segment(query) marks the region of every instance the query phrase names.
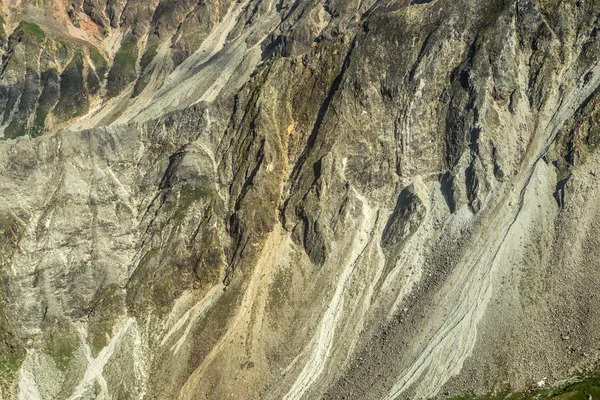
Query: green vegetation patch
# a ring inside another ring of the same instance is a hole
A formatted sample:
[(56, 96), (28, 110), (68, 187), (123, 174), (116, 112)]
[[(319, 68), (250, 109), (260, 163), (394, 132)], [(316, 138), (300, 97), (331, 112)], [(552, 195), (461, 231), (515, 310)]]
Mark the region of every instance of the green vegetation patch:
[(496, 22), (501, 16), (508, 8), (512, 2), (511, 0), (495, 0), (486, 8), (485, 15), (482, 16), (481, 21), (482, 24), (481, 29), (482, 31), (486, 31), (490, 28), (495, 25)]
[(124, 70), (128, 69), (135, 68), (136, 59), (137, 43), (137, 38), (132, 37), (127, 40), (123, 42), (115, 57), (115, 60), (113, 68), (118, 68)]
[(16, 212), (11, 212), (0, 214), (0, 270), (8, 264), (10, 258), (16, 249), (26, 228), (25, 222), (28, 217), (20, 211), (14, 211)]
[(100, 71), (104, 71), (108, 68), (108, 64), (106, 60), (101, 54), (98, 49), (94, 47), (90, 47), (89, 52), (90, 58), (97, 72), (100, 73)]
[(4, 29), (5, 21), (4, 19), (1, 15), (0, 18), (0, 38), (5, 38), (6, 36), (5, 27)]
[(40, 26), (34, 23), (26, 21), (23, 21), (17, 28), (15, 32), (18, 36), (28, 40), (33, 41), (40, 43), (44, 41), (46, 37), (45, 33)]
[(135, 80), (137, 76), (136, 64), (137, 56), (137, 37), (132, 36), (123, 42), (115, 57), (113, 65), (108, 75), (107, 90), (109, 97), (113, 97), (119, 94), (123, 89), (127, 85)]
[(174, 297), (182, 292), (181, 285), (181, 272), (179, 269), (161, 268), (162, 256), (157, 249), (151, 249), (141, 260), (128, 283), (127, 298), (127, 303), (130, 311), (137, 315), (147, 313), (149, 308), (157, 311), (158, 315), (162, 315), (170, 310)]
[(35, 116), (33, 125), (30, 131), (32, 137), (36, 137), (40, 136), (44, 133), (45, 127), (45, 122), (48, 115), (47, 111), (41, 108), (37, 108)]
[(151, 79), (148, 75), (142, 75), (138, 80), (136, 83), (132, 97), (136, 97), (143, 92), (148, 85), (150, 83)]
[(471, 393), (458, 396), (451, 398), (451, 400), (551, 400), (584, 400), (600, 398), (600, 365), (592, 372), (582, 373), (565, 383), (557, 387), (526, 391), (527, 392), (512, 393), (505, 391), (482, 395), (476, 395)]
[[(6, 392), (15, 379), (19, 369), (26, 356), (26, 351), (23, 345), (13, 334), (13, 330), (9, 325), (3, 308), (0, 306), (0, 385)], [(3, 300), (4, 294), (0, 287), (0, 300)]]
[(90, 68), (90, 69), (87, 70), (87, 78), (86, 76), (87, 87), (90, 94), (93, 95), (99, 92), (101, 88), (101, 83), (99, 78), (94, 70)]
[(88, 341), (95, 357), (108, 344), (111, 337), (114, 324), (123, 311), (124, 303), (119, 286), (115, 284), (111, 284), (98, 290), (93, 303), (93, 309), (89, 316), (89, 320)]
[(153, 262), (158, 254), (158, 249), (156, 248), (152, 248), (146, 253), (140, 261), (130, 280), (131, 281), (140, 277), (140, 273), (148, 266), (152, 262)]
[(77, 333), (74, 327), (66, 319), (60, 318), (52, 318), (50, 321), (46, 320), (43, 326), (42, 345), (43, 351), (53, 359), (57, 367), (62, 371), (67, 371), (71, 362), (76, 358), (76, 353), (80, 346), (80, 341)]
[(24, 347), (19, 345), (15, 346), (8, 345), (7, 343), (0, 344), (0, 384), (6, 393), (17, 376), (17, 374), (25, 358), (26, 354)]
[(586, 142), (588, 146), (593, 148), (597, 147), (600, 142), (600, 126), (595, 126), (590, 129), (587, 137), (586, 138)]
[(84, 83), (83, 71), (84, 67), (83, 59), (80, 50), (75, 55), (72, 60), (62, 73), (60, 84), (60, 98), (54, 110), (54, 114), (59, 122), (65, 121), (85, 114), (89, 109), (89, 102), (88, 93)]
[[(156, 56), (158, 52), (158, 45), (156, 44), (148, 48), (146, 52), (143, 55), (140, 61), (140, 68), (143, 73), (145, 72), (148, 66), (153, 60)], [(151, 80), (150, 74), (143, 74), (136, 83), (132, 97), (136, 97), (143, 92)]]
[(3, 285), (4, 278), (4, 271), (12, 255), (16, 249), (26, 228), (27, 215), (19, 210), (15, 210), (17, 211), (0, 214), (0, 322), (0, 385), (2, 389), (0, 392), (7, 392), (17, 375), (19, 369), (26, 355), (26, 351), (22, 343), (14, 334), (14, 330), (10, 323), (3, 306), (6, 302), (6, 297)]
[(173, 219), (180, 222), (184, 220), (191, 206), (198, 202), (202, 200), (211, 200), (215, 198), (215, 194), (212, 190), (204, 188), (183, 188), (180, 193), (180, 197), (177, 209), (173, 217)]
[(31, 137), (36, 137), (41, 135), (45, 132), (46, 126), (46, 120), (50, 111), (58, 101), (60, 94), (60, 80), (59, 73), (54, 67), (43, 72), (41, 76), (41, 80), (43, 83), (43, 89), (38, 101), (32, 126), (31, 126), (30, 131)]
[(20, 121), (15, 118), (4, 131), (4, 139), (13, 139), (27, 135), (27, 124)]
[(57, 42), (60, 46), (62, 48), (68, 51), (73, 49), (70, 43), (63, 39), (58, 39)]
[(155, 268), (152, 268), (159, 262), (160, 256), (158, 249), (152, 248), (142, 257), (132, 274), (127, 285), (127, 306), (137, 314), (143, 314), (143, 305), (138, 305), (137, 303), (140, 298), (146, 298), (149, 288), (147, 282), (147, 276), (151, 275)]
[(156, 56), (158, 52), (158, 45), (156, 44), (152, 46), (151, 46), (144, 54), (141, 59), (140, 66), (143, 72), (146, 68), (153, 60)]
[[(4, 309), (2, 305), (6, 303), (4, 289), (0, 281), (0, 388), (0, 392), (8, 392), (17, 375), (19, 369), (26, 356), (26, 352), (25, 348), (19, 339), (14, 334), (14, 329), (10, 326)], [(0, 270), (0, 277), (3, 275), (2, 270)]]

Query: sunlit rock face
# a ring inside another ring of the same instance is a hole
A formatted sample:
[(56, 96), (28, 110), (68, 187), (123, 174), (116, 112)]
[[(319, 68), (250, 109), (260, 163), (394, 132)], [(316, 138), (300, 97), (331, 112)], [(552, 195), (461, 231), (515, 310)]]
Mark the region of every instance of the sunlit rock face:
[(598, 361), (600, 341), (599, 274), (600, 245), (600, 94), (600, 1), (501, 0), (416, 1), (336, 0), (125, 0), (7, 0), (0, 10), (0, 399), (427, 399), (556, 385)]

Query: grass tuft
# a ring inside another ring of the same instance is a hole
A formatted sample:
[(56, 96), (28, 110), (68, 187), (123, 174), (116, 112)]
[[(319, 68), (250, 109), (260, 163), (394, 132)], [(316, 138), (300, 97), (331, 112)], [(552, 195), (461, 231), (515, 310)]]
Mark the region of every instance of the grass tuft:
[(40, 26), (34, 23), (26, 21), (24, 21), (16, 28), (16, 33), (22, 35), (22, 37), (39, 43), (43, 42), (45, 40), (46, 36), (45, 32), (41, 28)]
[(104, 70), (106, 69), (108, 65), (106, 60), (105, 59), (101, 54), (98, 49), (94, 47), (90, 47), (89, 50), (90, 58), (93, 63), (96, 70)]

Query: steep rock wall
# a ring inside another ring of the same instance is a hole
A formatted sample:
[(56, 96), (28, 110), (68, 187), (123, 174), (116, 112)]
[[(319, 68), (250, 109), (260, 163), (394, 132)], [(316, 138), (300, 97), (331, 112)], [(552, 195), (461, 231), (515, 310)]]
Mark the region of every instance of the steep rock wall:
[[(3, 14), (16, 30), (7, 35), (3, 74), (7, 141), (0, 142), (0, 213), (2, 277), (0, 318), (2, 396), (9, 398), (125, 398), (290, 399), (309, 398), (412, 399), (509, 388), (514, 390), (559, 381), (598, 358), (597, 262), (598, 88), (600, 81), (597, 46), (600, 3), (589, 1), (378, 1), (279, 1), (236, 2), (74, 3), (73, 22), (90, 18), (100, 35), (121, 37), (120, 45), (100, 47), (106, 54), (104, 93), (87, 105), (78, 88), (90, 87), (91, 43), (68, 49), (56, 72), (23, 68), (18, 55), (46, 54), (54, 32), (39, 20), (44, 39), (34, 27), (21, 24), (9, 3)], [(16, 121), (25, 121), (45, 105), (65, 116), (63, 130), (14, 139), (7, 129)], [(134, 51), (135, 74), (114, 73), (119, 58), (127, 63)], [(120, 93), (110, 94), (111, 71)], [(211, 15), (210, 24), (186, 22)], [(143, 57), (156, 44), (156, 56)], [(180, 45), (174, 37), (189, 38)]]

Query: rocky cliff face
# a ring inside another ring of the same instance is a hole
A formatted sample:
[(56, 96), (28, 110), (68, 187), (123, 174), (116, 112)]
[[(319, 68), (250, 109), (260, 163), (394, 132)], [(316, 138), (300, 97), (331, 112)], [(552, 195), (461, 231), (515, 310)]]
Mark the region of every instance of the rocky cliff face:
[[(0, 398), (14, 399), (301, 399), (421, 399), (497, 391), (519, 391), (560, 382), (598, 361), (600, 337), (599, 293), (600, 176), (600, 1), (504, 0), (462, 1), (293, 0), (6, 1), (1, 8), (0, 152)], [(597, 393), (572, 386), (543, 393)]]

